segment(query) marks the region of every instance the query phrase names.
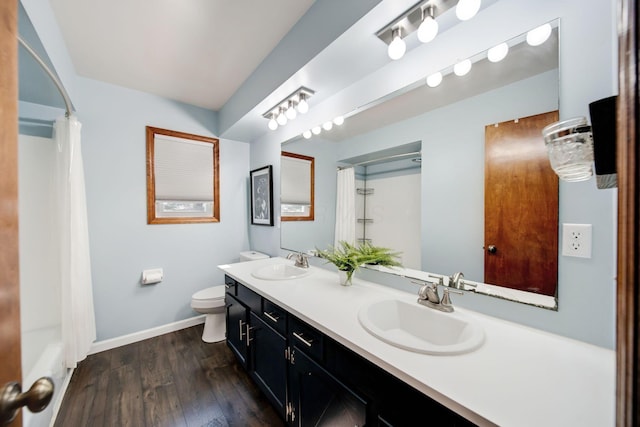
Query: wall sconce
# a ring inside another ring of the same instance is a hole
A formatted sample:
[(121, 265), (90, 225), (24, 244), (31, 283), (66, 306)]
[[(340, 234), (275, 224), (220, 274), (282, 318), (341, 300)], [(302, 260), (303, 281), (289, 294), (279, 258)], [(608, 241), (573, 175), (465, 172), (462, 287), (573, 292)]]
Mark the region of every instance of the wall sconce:
[(575, 182), (587, 180), (593, 175), (592, 165), (594, 160), (592, 131), (585, 117), (579, 117), (553, 123), (545, 127), (542, 131), (551, 166), (560, 179), (570, 182)]
[[(427, 43), (433, 40), (438, 34), (439, 26), (436, 20), (437, 17), (453, 7), (453, 2), (438, 0), (422, 0), (399, 16), (385, 27), (377, 32), (375, 35), (388, 45), (388, 54), (391, 59), (396, 60), (401, 58), (404, 54), (406, 50), (406, 44), (404, 38), (417, 31), (417, 38), (423, 43)], [(481, 0), (459, 0), (456, 7), (456, 14), (460, 20), (469, 20), (480, 10)]]
[(280, 126), (286, 125), (289, 120), (293, 120), (297, 117), (297, 113), (304, 114), (309, 110), (307, 99), (316, 92), (305, 87), (301, 87), (264, 113), (263, 116), (264, 118), (268, 120), (268, 128), (271, 130), (275, 130)]

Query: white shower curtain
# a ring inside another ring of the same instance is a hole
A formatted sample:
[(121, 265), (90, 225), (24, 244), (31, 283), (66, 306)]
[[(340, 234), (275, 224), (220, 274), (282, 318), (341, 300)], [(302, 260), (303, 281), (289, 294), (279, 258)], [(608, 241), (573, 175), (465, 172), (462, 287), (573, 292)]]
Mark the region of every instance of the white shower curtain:
[(65, 350), (65, 362), (67, 367), (73, 368), (86, 357), (92, 343), (96, 339), (95, 320), (92, 289), (84, 172), (81, 151), (81, 125), (75, 116), (57, 118), (54, 129), (57, 148), (56, 181), (57, 221), (60, 247), (59, 256), (61, 278), (62, 318), (62, 337)]
[(337, 186), (336, 213), (335, 234), (334, 245), (338, 246), (340, 241), (345, 241), (351, 244), (355, 244), (356, 232), (355, 203), (355, 172), (353, 167), (342, 169), (337, 171)]

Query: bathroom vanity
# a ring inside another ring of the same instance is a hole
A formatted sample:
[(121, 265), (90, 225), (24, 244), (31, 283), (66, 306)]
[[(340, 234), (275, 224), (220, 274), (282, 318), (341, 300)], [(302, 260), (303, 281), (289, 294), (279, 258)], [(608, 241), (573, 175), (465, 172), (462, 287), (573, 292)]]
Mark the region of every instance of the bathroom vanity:
[[(461, 309), (455, 309), (484, 331), (484, 342), (480, 347), (464, 354), (446, 355), (425, 354), (402, 349), (378, 339), (364, 329), (358, 319), (360, 308), (368, 304), (391, 299), (417, 305), (415, 295), (356, 279), (351, 287), (339, 286), (336, 273), (312, 266), (307, 276), (288, 280), (266, 280), (255, 278), (252, 272), (268, 266), (294, 263), (281, 257), (271, 259), (220, 266), (225, 272), (227, 319), (227, 343), (249, 374), (289, 425), (414, 425), (419, 420), (422, 425), (449, 426), (490, 425), (511, 426), (605, 426), (614, 424), (615, 374), (615, 353), (608, 350)], [(438, 325), (425, 324), (424, 328), (438, 328)]]

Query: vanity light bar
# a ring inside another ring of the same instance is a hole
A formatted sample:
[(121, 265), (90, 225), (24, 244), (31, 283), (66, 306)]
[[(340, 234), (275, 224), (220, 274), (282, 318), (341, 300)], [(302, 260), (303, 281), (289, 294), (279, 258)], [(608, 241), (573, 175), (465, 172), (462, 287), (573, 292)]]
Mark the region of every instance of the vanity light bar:
[(308, 100), (315, 92), (307, 87), (302, 86), (272, 107), (262, 115), (265, 119), (269, 120), (268, 127), (272, 130), (276, 130), (280, 126), (286, 125), (287, 121), (295, 119), (298, 113), (305, 114), (308, 110)]
[(433, 19), (437, 17), (455, 6), (457, 2), (450, 0), (421, 0), (410, 8), (404, 12), (393, 21), (376, 33), (376, 36), (388, 45), (392, 42), (394, 29), (402, 28), (402, 36), (404, 37), (418, 30), (419, 27), (423, 20), (423, 17), (428, 15), (426, 9), (431, 7), (433, 12)]

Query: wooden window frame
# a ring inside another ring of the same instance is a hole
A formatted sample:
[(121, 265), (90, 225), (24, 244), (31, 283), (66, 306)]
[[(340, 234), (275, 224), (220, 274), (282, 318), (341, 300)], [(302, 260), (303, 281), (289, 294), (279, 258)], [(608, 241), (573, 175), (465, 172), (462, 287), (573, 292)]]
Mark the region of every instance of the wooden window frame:
[[(216, 138), (208, 137), (170, 130), (147, 126), (146, 129), (146, 166), (147, 188), (147, 220), (148, 224), (174, 224), (197, 223), (215, 223), (220, 222), (219, 177), (219, 140)], [(158, 217), (156, 214), (156, 182), (154, 165), (155, 153), (155, 135), (163, 135), (171, 137), (208, 143), (213, 144), (213, 199), (212, 216), (197, 216), (197, 215), (185, 217)]]

